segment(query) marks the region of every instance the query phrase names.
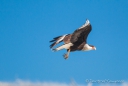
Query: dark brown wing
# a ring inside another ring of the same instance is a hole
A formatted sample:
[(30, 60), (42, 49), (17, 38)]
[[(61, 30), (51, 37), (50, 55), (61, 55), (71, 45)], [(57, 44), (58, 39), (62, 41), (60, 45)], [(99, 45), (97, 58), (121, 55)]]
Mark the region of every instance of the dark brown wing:
[(87, 42), (87, 38), (89, 33), (91, 32), (92, 28), (90, 23), (87, 23), (87, 20), (86, 22), (83, 26), (73, 32), (75, 33), (72, 34), (71, 41), (70, 39), (71, 43), (72, 43), (76, 45), (79, 45), (84, 42)]

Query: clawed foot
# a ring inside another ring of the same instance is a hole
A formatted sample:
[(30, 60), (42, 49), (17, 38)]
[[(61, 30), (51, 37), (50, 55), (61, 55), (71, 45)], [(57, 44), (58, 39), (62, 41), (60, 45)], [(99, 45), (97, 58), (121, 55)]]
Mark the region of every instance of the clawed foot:
[(68, 59), (68, 54), (64, 54), (63, 57), (64, 55), (64, 59)]

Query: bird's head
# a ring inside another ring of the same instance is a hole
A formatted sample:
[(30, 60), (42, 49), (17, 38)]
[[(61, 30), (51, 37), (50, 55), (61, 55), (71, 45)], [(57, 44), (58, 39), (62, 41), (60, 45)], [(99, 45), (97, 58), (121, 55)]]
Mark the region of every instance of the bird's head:
[(91, 50), (96, 50), (96, 47), (92, 45), (88, 45), (91, 47)]
[(96, 50), (96, 47), (94, 46), (92, 46), (92, 50)]

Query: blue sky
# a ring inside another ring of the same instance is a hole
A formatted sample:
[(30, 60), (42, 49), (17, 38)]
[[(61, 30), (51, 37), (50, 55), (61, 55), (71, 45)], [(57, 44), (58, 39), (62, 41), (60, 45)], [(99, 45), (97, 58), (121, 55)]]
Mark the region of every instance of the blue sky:
[[(0, 63), (0, 81), (14, 81), (18, 78), (23, 80), (40, 81), (45, 81), (60, 82), (69, 83), (72, 78), (78, 83), (86, 84), (85, 79), (102, 80), (106, 79), (113, 80), (123, 80), (128, 81), (128, 45), (127, 47), (128, 41), (128, 25), (127, 27), (128, 21), (128, 0), (114, 0), (110, 1), (98, 0), (99, 1), (93, 0), (37, 0), (33, 1), (25, 0), (1, 0), (0, 3)], [(57, 36), (66, 34), (71, 33), (76, 29), (83, 25), (85, 22), (86, 18), (88, 18), (92, 25), (92, 31), (89, 35), (88, 40), (88, 44), (92, 44), (92, 45), (96, 46), (97, 50), (88, 52), (78, 51), (70, 53), (70, 56), (68, 60), (65, 60), (62, 55), (67, 51), (63, 50), (56, 52), (52, 52), (49, 47), (50, 43), (49, 42), (52, 38)]]

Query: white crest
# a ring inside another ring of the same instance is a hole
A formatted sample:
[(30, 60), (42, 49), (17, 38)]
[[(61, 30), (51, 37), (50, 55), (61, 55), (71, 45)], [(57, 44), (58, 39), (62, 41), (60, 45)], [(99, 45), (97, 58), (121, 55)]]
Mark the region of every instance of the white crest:
[(84, 25), (83, 25), (78, 29), (80, 29), (90, 24), (90, 21), (87, 19)]

